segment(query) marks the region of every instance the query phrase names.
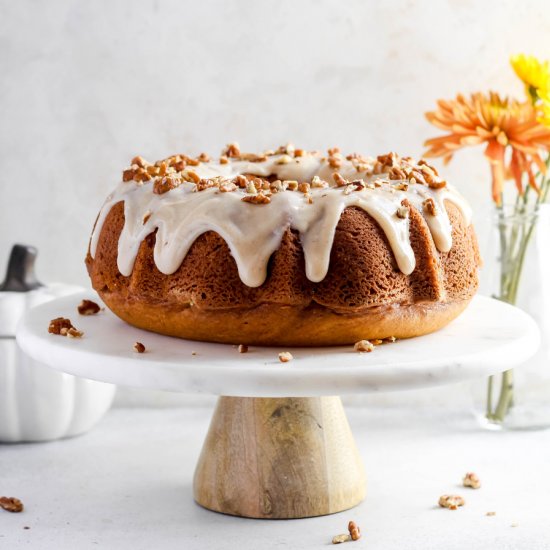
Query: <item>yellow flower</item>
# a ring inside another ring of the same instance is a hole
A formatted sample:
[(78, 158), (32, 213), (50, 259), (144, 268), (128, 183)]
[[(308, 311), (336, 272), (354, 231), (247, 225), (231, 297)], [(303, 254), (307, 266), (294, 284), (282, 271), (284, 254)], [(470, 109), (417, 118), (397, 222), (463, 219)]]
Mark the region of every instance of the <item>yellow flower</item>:
[(542, 102), (540, 106), (540, 114), (538, 120), (543, 125), (550, 127), (550, 92), (541, 97)]
[(535, 57), (522, 54), (511, 56), (510, 62), (517, 76), (522, 80), (525, 85), (527, 94), (530, 99), (534, 103), (546, 96), (550, 95), (550, 63), (547, 61), (541, 62)]
[[(425, 144), (428, 148), (424, 156), (431, 157), (442, 156), (447, 163), (455, 152), (463, 147), (486, 143), (485, 154), (490, 163), (492, 174), (492, 195), (495, 202), (501, 204), (504, 178), (514, 178), (519, 194), (523, 194), (523, 175), (527, 173), (529, 185), (539, 191), (533, 170), (533, 163), (545, 174), (546, 168), (540, 153), (550, 151), (550, 130), (538, 121), (536, 108), (530, 102), (521, 102), (508, 98), (501, 98), (497, 93), (492, 92), (488, 94), (474, 93), (469, 98), (459, 94), (455, 100), (438, 100), (438, 110), (426, 113), (427, 120), (448, 134), (427, 140)], [(507, 149), (511, 152), (507, 166), (506, 155)]]

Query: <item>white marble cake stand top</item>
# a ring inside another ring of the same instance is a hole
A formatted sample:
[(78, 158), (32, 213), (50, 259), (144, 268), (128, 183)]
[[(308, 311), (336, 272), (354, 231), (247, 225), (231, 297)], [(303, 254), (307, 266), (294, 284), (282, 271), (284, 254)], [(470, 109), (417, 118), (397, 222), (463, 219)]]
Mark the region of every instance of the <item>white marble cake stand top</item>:
[[(352, 346), (325, 348), (263, 348), (251, 346), (248, 353), (240, 354), (236, 346), (188, 341), (160, 335), (137, 329), (123, 322), (107, 309), (94, 316), (80, 316), (76, 309), (82, 298), (97, 299), (90, 291), (54, 300), (29, 311), (20, 324), (17, 335), (19, 344), (29, 355), (58, 370), (82, 377), (123, 385), (181, 392), (256, 397), (303, 397), (384, 391), (434, 386), (492, 374), (518, 366), (534, 354), (539, 344), (539, 331), (535, 322), (523, 311), (493, 299), (477, 296), (461, 316), (439, 332), (378, 347), (371, 353), (356, 353)], [(47, 330), (50, 320), (61, 316), (70, 318), (75, 326), (85, 333), (83, 338), (75, 339), (49, 334)], [(282, 351), (290, 351), (295, 358), (287, 363), (278, 362), (278, 353)], [(132, 349), (135, 341), (143, 342), (148, 351), (139, 355)]]

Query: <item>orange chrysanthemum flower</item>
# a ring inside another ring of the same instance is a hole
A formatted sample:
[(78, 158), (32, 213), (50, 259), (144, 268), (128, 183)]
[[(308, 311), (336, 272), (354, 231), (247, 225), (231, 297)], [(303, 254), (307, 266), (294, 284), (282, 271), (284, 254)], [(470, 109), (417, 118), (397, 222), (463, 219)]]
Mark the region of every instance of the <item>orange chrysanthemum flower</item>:
[(468, 97), (459, 94), (455, 100), (439, 100), (437, 111), (425, 113), (428, 121), (449, 133), (443, 136), (430, 139), (424, 143), (428, 149), (424, 156), (431, 157), (442, 156), (447, 163), (456, 151), (462, 147), (487, 143), (485, 154), (491, 164), (492, 178), (492, 195), (495, 202), (501, 205), (504, 178), (514, 178), (519, 194), (524, 194), (522, 179), (524, 172), (528, 177), (529, 185), (539, 191), (533, 171), (533, 163), (537, 166), (541, 172), (545, 173), (546, 167), (540, 155), (541, 151), (550, 151), (550, 129), (537, 121), (537, 114), (531, 103), (518, 101), (508, 98), (501, 98), (497, 93), (491, 92), (487, 95), (478, 92)]

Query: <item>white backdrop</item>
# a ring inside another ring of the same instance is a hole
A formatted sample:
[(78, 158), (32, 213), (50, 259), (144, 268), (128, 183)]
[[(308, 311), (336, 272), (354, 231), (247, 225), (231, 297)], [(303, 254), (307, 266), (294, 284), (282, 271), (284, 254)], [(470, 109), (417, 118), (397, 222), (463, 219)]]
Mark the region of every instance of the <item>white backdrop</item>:
[[(88, 284), (83, 261), (92, 224), (103, 200), (132, 156), (138, 153), (152, 160), (177, 152), (217, 154), (224, 144), (237, 139), (244, 149), (253, 151), (291, 141), (304, 148), (342, 147), (345, 152), (421, 154), (423, 141), (438, 132), (424, 120), (423, 113), (434, 106), (436, 98), (490, 88), (518, 95), (524, 93), (508, 65), (509, 55), (520, 51), (550, 58), (550, 12), (546, 1), (472, 0), (368, 2), (364, 0), (278, 1), (103, 0), (91, 2), (59, 0), (45, 2), (0, 0), (0, 266), (4, 265), (12, 242), (31, 243), (39, 248), (38, 271), (41, 280)], [(490, 205), (488, 168), (479, 150), (462, 152), (445, 171), (473, 204), (482, 247), (487, 241), (487, 221)]]

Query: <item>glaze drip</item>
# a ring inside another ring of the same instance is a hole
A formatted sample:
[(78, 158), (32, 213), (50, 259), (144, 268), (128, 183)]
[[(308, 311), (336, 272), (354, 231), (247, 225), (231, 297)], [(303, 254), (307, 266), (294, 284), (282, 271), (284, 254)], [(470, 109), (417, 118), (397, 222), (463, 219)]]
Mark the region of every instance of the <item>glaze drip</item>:
[[(281, 180), (312, 181), (315, 176), (331, 185), (323, 187), (313, 187), (306, 193), (285, 190), (271, 195), (269, 204), (248, 204), (241, 199), (247, 194), (245, 188), (226, 193), (214, 186), (198, 192), (195, 183), (185, 182), (164, 194), (153, 193), (153, 183), (122, 182), (107, 199), (101, 210), (90, 242), (90, 254), (94, 257), (103, 224), (112, 207), (119, 202), (124, 201), (125, 224), (118, 242), (118, 269), (123, 276), (131, 275), (140, 245), (147, 235), (157, 230), (154, 258), (157, 268), (164, 274), (172, 274), (178, 269), (194, 241), (204, 232), (215, 231), (225, 240), (236, 262), (242, 282), (251, 287), (261, 286), (266, 278), (269, 258), (278, 249), (285, 231), (290, 228), (299, 232), (304, 253), (307, 277), (313, 282), (322, 281), (328, 272), (331, 252), (336, 227), (345, 208), (359, 207), (373, 217), (385, 233), (400, 270), (408, 275), (415, 269), (415, 258), (410, 242), (408, 216), (400, 217), (396, 212), (405, 200), (423, 214), (437, 249), (443, 252), (449, 251), (452, 245), (452, 228), (443, 202), (449, 201), (459, 208), (468, 225), (471, 219), (471, 209), (455, 189), (448, 184), (438, 190), (410, 180), (384, 180), (384, 174), (372, 174), (372, 165), (359, 166), (351, 161), (342, 159), (337, 171), (326, 160), (316, 154), (290, 159), (285, 155), (272, 155), (262, 162), (233, 160), (223, 164), (211, 162), (194, 166), (193, 171), (202, 179), (221, 178), (229, 180), (240, 174), (249, 174), (261, 177), (273, 176)], [(352, 183), (339, 187), (333, 183), (333, 173), (337, 172)], [(433, 199), (435, 206), (435, 216), (424, 212), (423, 204), (426, 199)], [(354, 189), (354, 180), (362, 180), (366, 186)]]

